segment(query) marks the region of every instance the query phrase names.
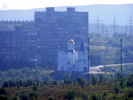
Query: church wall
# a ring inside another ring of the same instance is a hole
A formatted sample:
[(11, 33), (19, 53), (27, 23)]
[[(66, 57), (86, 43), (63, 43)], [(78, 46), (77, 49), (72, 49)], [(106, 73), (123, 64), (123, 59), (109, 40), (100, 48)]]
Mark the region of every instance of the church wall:
[(85, 52), (79, 51), (78, 54), (78, 59), (87, 59), (87, 52)]
[(68, 44), (68, 50), (74, 50), (74, 44)]

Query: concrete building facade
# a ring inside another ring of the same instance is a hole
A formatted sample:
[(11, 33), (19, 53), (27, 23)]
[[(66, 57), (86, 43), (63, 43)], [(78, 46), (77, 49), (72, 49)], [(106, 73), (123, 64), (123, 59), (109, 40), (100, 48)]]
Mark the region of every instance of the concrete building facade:
[[(57, 52), (61, 50), (67, 50), (66, 43), (70, 38), (73, 38), (76, 43), (75, 46), (75, 50), (78, 50), (79, 44), (80, 46), (79, 38), (83, 35), (88, 38), (88, 12), (81, 12), (75, 11), (75, 8), (67, 8), (67, 11), (59, 12), (60, 11), (55, 11), (53, 7), (50, 8), (46, 8), (46, 11), (36, 11), (34, 15), (34, 21), (0, 21), (0, 59), (13, 59), (17, 58), (24, 59), (38, 63), (42, 63), (45, 61), (57, 62)], [(85, 42), (87, 42), (87, 38), (86, 37)]]

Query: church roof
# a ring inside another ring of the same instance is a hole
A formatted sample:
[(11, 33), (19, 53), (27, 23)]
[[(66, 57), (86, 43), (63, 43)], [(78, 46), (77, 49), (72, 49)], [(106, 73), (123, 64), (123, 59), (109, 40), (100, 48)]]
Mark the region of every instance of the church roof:
[(81, 43), (79, 51), (86, 51), (85, 48), (83, 40), (84, 40), (84, 36), (82, 36), (81, 39)]
[(73, 39), (71, 39), (67, 42), (69, 43), (71, 43), (75, 44), (75, 43)]
[(79, 51), (87, 51), (85, 49), (84, 42), (81, 42), (80, 49)]

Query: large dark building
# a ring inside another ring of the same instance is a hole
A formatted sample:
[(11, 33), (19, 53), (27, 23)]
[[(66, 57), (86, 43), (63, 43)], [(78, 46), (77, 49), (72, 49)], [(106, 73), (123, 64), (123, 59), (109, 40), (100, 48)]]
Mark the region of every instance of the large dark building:
[(48, 61), (55, 63), (57, 62), (57, 55), (58, 51), (67, 50), (66, 43), (70, 38), (74, 39), (75, 43), (75, 50), (76, 50), (80, 49), (78, 48), (80, 44), (80, 37), (83, 35), (85, 38), (85, 42), (87, 42), (88, 36), (88, 12), (81, 12), (75, 11), (75, 8), (67, 8), (67, 11), (63, 12), (60, 12), (54, 11), (54, 8), (46, 8), (46, 11), (42, 12), (36, 11), (34, 17), (34, 21), (23, 21), (13, 22), (15, 23), (14, 25), (12, 21), (1, 21), (0, 23), (0, 27), (3, 28), (7, 27), (12, 26), (12, 29), (8, 30), (7, 31), (8, 28), (4, 30), (0, 28), (0, 59), (13, 59), (17, 58), (31, 61), (43, 64), (43, 62), (50, 62)]

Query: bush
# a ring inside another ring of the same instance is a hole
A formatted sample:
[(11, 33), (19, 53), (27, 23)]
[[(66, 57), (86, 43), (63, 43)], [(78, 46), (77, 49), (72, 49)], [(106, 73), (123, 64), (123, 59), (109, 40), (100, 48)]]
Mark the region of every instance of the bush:
[(55, 100), (51, 95), (48, 100)]
[(57, 85), (57, 81), (55, 79), (52, 83), (52, 85)]
[(108, 96), (107, 92), (104, 92), (102, 98), (106, 100), (107, 94)]
[(47, 85), (48, 84), (47, 81), (44, 81), (44, 84)]
[(7, 93), (7, 92), (4, 88), (0, 88), (0, 94), (6, 95)]
[(0, 100), (11, 100), (11, 98), (9, 96), (1, 94), (0, 96)]
[(82, 90), (84, 87), (84, 81), (82, 81)]
[(74, 99), (75, 95), (75, 92), (73, 91), (69, 91), (67, 94), (66, 98), (69, 100), (70, 100)]
[(93, 74), (91, 80), (92, 85), (96, 85), (97, 81), (97, 79)]
[(19, 100), (29, 100), (29, 96), (27, 94), (23, 93), (22, 93), (19, 98), (21, 99)]
[(131, 87), (129, 86), (133, 87), (133, 74), (132, 74), (128, 76), (127, 85), (127, 87)]
[(92, 100), (98, 100), (98, 95), (96, 93), (92, 93), (90, 97), (91, 97)]
[(32, 89), (34, 92), (38, 90), (38, 88), (35, 84), (33, 87), (32, 85)]
[(81, 93), (82, 100), (88, 100), (89, 98), (88, 93), (87, 93), (83, 91)]
[(35, 91), (33, 94), (33, 95), (35, 98), (35, 100), (37, 100), (37, 99), (39, 95), (39, 93)]
[(5, 81), (3, 85), (3, 87), (9, 87), (9, 85), (8, 81)]
[(82, 80), (79, 76), (77, 79), (78, 84), (81, 85), (82, 85)]
[(118, 94), (119, 90), (118, 86), (115, 85), (114, 88), (114, 92)]
[(126, 92), (126, 96), (130, 97), (129, 98), (133, 97), (133, 89), (129, 88)]

